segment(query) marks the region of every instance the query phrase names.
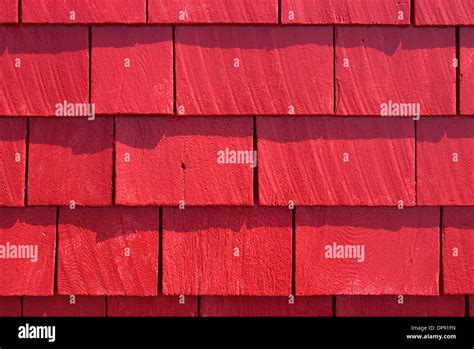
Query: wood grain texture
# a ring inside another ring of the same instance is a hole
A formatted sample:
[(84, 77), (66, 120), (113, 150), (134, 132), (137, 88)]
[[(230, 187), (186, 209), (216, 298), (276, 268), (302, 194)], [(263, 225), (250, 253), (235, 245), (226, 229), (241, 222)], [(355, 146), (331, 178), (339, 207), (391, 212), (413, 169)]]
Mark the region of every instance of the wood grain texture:
[(171, 295), (266, 295), (271, 296), (291, 294), (291, 261), (292, 257), (291, 234), (291, 210), (283, 208), (219, 208), (188, 208), (184, 210), (165, 208), (163, 212), (163, 293)]
[(24, 205), (25, 187), (26, 149), (26, 127), (27, 123), (26, 119), (22, 119), (0, 118), (0, 206), (14, 206), (18, 207)]
[(70, 205), (72, 200), (77, 205), (102, 206), (112, 204), (113, 143), (113, 118), (98, 118), (92, 122), (85, 119), (46, 119), (36, 118), (30, 120), (28, 172), (28, 202), (33, 205)]
[(22, 301), (21, 297), (0, 297), (0, 317), (20, 317), (21, 315), (21, 301)]
[(23, 316), (28, 317), (102, 317), (106, 316), (106, 297), (72, 296), (64, 296), (54, 295), (56, 296), (44, 297), (23, 297)]
[(474, 89), (474, 28), (461, 28), (460, 31), (460, 114), (465, 115), (474, 116), (474, 98), (472, 98), (472, 92)]
[(198, 314), (198, 302), (197, 297), (189, 296), (160, 296), (154, 297), (108, 297), (108, 316), (111, 317), (196, 317)]
[(178, 26), (176, 30), (176, 76), (178, 113), (184, 115), (245, 115), (328, 114), (333, 113), (333, 62), (332, 27), (303, 27), (247, 26)]
[(415, 205), (414, 130), (413, 121), (390, 118), (381, 119), (361, 118), (324, 118), (302, 117), (287, 118), (277, 117), (258, 117), (257, 128), (259, 159), (259, 200), (262, 205), (287, 205), (291, 199), (298, 205), (335, 205), (396, 206), (401, 199), (406, 207)]
[(171, 27), (141, 27), (119, 26), (106, 26), (104, 27), (93, 27), (92, 34), (92, 102), (96, 104), (96, 113), (101, 114), (173, 114), (173, 54), (172, 31)]
[[(128, 0), (124, 3), (116, 0), (43, 0), (39, 1), (35, 0), (22, 0), (23, 16), (23, 22), (28, 23), (50, 23), (73, 24), (98, 23), (146, 23), (146, 0)], [(71, 11), (75, 11), (75, 18), (71, 17)]]
[(116, 119), (116, 203), (128, 205), (167, 205), (178, 206), (182, 199), (186, 205), (244, 205), (248, 206), (253, 204), (253, 169), (250, 164), (243, 163), (231, 164), (218, 162), (218, 152), (223, 151), (227, 148), (233, 151), (247, 151), (253, 156), (253, 127), (251, 118), (172, 118), (125, 117)]
[(88, 32), (86, 27), (78, 27), (72, 28), (53, 26), (36, 27), (32, 26), (5, 26), (0, 28), (0, 69), (2, 76), (0, 83), (0, 95), (2, 99), (0, 106), (0, 116), (55, 116), (57, 102), (62, 104), (64, 100), (73, 103), (86, 103), (88, 99)]
[(474, 294), (474, 220), (473, 216), (474, 212), (474, 208), (470, 207), (460, 208), (462, 207), (443, 207), (443, 254), (442, 258), (443, 272), (443, 289), (446, 294)]
[(0, 296), (12, 296), (29, 295), (48, 296), (53, 294), (56, 245), (56, 208), (52, 207), (45, 208), (0, 208), (0, 273), (1, 277), (0, 288)]
[(254, 23), (265, 24), (278, 24), (278, 0), (258, 0), (260, 1), (249, 0), (149, 0), (149, 17), (151, 23), (194, 24), (200, 23), (221, 24), (227, 23), (242, 24), (248, 24)]
[[(296, 295), (376, 295), (393, 294), (416, 295), (439, 295), (439, 258), (440, 253), (439, 208), (408, 208), (401, 210), (394, 208), (359, 208), (337, 207), (327, 208), (307, 207), (296, 210)], [(331, 249), (335, 245), (342, 246), (354, 246), (364, 248), (364, 254), (355, 254), (351, 257), (348, 253), (327, 255), (328, 245)]]
[(474, 144), (474, 119), (468, 118), (435, 118), (422, 120), (417, 126), (417, 205), (474, 205), (474, 174), (472, 170), (474, 166), (474, 155), (472, 151)]
[(390, 296), (336, 296), (336, 316), (341, 317), (465, 317), (465, 302), (463, 296), (412, 296), (392, 295)]
[(157, 294), (158, 274), (158, 235), (159, 213), (157, 208), (141, 208), (111, 207), (109, 208), (80, 208), (73, 210), (66, 208), (60, 209), (59, 222), (58, 277), (58, 293), (64, 295), (112, 295), (153, 296)]
[[(410, 23), (410, 0), (344, 0), (282, 0), (281, 5), (281, 21), (285, 24), (370, 24), (374, 25), (379, 24), (406, 25)], [(400, 11), (403, 11), (400, 17)]]
[(18, 22), (18, 1), (16, 0), (0, 0), (0, 23), (14, 23)]
[(474, 0), (452, 0), (448, 1), (442, 0), (415, 0), (415, 21), (416, 25), (470, 25), (474, 24)]
[(204, 317), (327, 317), (332, 315), (332, 297), (327, 296), (313, 297), (295, 297), (290, 301), (290, 297), (245, 297), (239, 296), (235, 297), (217, 297), (205, 296), (201, 298), (201, 316)]
[(358, 115), (381, 116), (381, 104), (391, 101), (395, 103), (420, 103), (421, 117), (429, 115), (443, 116), (456, 114), (456, 70), (452, 63), (456, 57), (454, 28), (425, 28), (375, 27), (371, 26), (359, 27), (338, 27), (336, 29), (336, 115)]

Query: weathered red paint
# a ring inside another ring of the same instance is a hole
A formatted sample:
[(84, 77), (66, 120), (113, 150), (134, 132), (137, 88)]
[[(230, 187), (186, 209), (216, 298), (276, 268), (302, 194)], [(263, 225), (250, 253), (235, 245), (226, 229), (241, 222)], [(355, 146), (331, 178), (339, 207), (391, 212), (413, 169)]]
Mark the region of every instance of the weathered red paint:
[(474, 0), (452, 0), (448, 1), (442, 0), (415, 0), (415, 21), (416, 25), (474, 25)]
[(171, 295), (185, 294), (190, 295), (266, 295), (270, 296), (287, 295), (291, 294), (291, 256), (292, 252), (291, 239), (291, 211), (284, 208), (207, 208), (187, 208), (183, 210), (166, 207), (163, 212), (163, 293)]
[(73, 24), (96, 23), (146, 23), (146, 0), (127, 0), (126, 3), (115, 0), (43, 0), (39, 1), (35, 0), (22, 0), (23, 16), (23, 22), (30, 23), (50, 23)]
[(88, 103), (88, 32), (86, 27), (36, 26), (2, 26), (0, 30), (0, 69), (2, 76), (0, 83), (0, 95), (2, 99), (0, 106), (0, 116), (56, 116), (57, 105), (66, 101), (70, 103)]
[(258, 177), (259, 183), (259, 200), (261, 205), (289, 205), (290, 201), (297, 205), (347, 205), (380, 206), (411, 206), (415, 205), (414, 130), (413, 121), (392, 118), (379, 120), (367, 118), (259, 117), (257, 121), (257, 132), (259, 159)]
[(199, 26), (187, 27), (177, 26), (176, 31), (176, 70), (177, 112), (181, 115), (294, 115), (333, 114), (333, 63), (332, 28), (324, 27), (230, 26)]
[(431, 118), (423, 120), (417, 124), (417, 204), (435, 206), (474, 205), (474, 173), (472, 169), (474, 165), (474, 155), (472, 151), (474, 143), (474, 119), (468, 118)]
[(296, 295), (379, 295), (396, 294), (419, 295), (439, 295), (439, 257), (440, 251), (439, 208), (406, 208), (402, 210), (395, 208), (305, 207), (296, 210)]
[(74, 210), (67, 208), (61, 208), (59, 212), (58, 263), (57, 279), (58, 293), (64, 295), (112, 295), (153, 296), (157, 294), (158, 274), (158, 237), (159, 215), (158, 208), (143, 208), (110, 207), (106, 208), (78, 208)]
[(463, 296), (417, 296), (391, 295), (389, 296), (336, 296), (336, 316), (341, 317), (437, 317), (465, 317), (465, 302)]
[(201, 298), (201, 311), (200, 315), (203, 317), (327, 317), (332, 315), (332, 297), (328, 296), (310, 297), (296, 297), (292, 296), (284, 297), (271, 297), (233, 296), (227, 297), (223, 296), (219, 297), (205, 296)]
[(220, 0), (148, 0), (150, 22), (153, 23), (194, 24), (200, 23), (219, 24), (229, 23), (240, 24), (278, 24), (278, 0), (228, 0), (224, 1)]
[(98, 118), (93, 121), (85, 119), (45, 119), (35, 118), (30, 120), (28, 172), (28, 203), (32, 205), (62, 205), (73, 206), (77, 205), (98, 206), (112, 205), (113, 146), (113, 118)]
[[(336, 31), (336, 55), (335, 59), (336, 77), (336, 113), (340, 115), (358, 115), (377, 116), (381, 115), (410, 118), (415, 116), (418, 102), (421, 117), (429, 115), (443, 116), (456, 114), (456, 70), (455, 61), (456, 55), (455, 28), (425, 28), (375, 27), (371, 26), (349, 27), (337, 26)], [(411, 111), (404, 106), (416, 106)], [(400, 108), (397, 113), (396, 105)]]
[(156, 297), (107, 297), (108, 311), (108, 316), (111, 317), (196, 317), (198, 314), (198, 297), (181, 295), (179, 296), (163, 296), (161, 295)]
[(105, 297), (74, 296), (75, 295), (64, 296), (54, 295), (56, 296), (42, 297), (23, 297), (23, 316), (28, 317), (104, 317), (106, 314), (106, 301)]
[(26, 119), (0, 118), (0, 206), (24, 206), (25, 186), (26, 156), (26, 143), (27, 123)]
[(281, 0), (281, 21), (285, 24), (372, 24), (408, 25), (410, 22), (410, 0), (373, 0), (369, 1), (365, 0)]
[(446, 294), (474, 294), (474, 217), (473, 219), (474, 208), (470, 207), (443, 207), (442, 211), (443, 213), (443, 245), (442, 267), (443, 273), (443, 289)]
[(34, 208), (0, 208), (0, 274), (2, 278), (0, 285), (0, 296), (14, 296), (29, 295), (48, 296), (53, 295), (56, 246), (56, 207)]
[(92, 101), (95, 105), (97, 113), (114, 115), (121, 114), (173, 114), (173, 54), (172, 31), (171, 27), (156, 27), (105, 26), (92, 28)]
[(246, 159), (253, 160), (253, 127), (251, 118), (172, 118), (125, 117), (116, 119), (116, 203), (127, 205), (168, 205), (172, 206), (185, 205), (240, 205), (249, 206), (253, 204), (253, 179), (254, 167), (251, 162), (229, 163), (221, 163), (218, 154), (228, 149), (233, 152), (242, 151), (247, 155)]

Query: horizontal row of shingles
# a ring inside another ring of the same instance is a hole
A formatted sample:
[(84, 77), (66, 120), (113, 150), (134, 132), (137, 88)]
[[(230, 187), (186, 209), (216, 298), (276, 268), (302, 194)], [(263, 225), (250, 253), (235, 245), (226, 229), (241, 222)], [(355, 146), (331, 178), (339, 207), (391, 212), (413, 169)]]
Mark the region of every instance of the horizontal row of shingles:
[(238, 316), (313, 316), (324, 317), (333, 315), (341, 317), (348, 316), (432, 316), (455, 317), (474, 316), (474, 297), (470, 298), (470, 313), (466, 314), (465, 300), (463, 296), (336, 296), (335, 314), (333, 314), (332, 297), (328, 296), (302, 297), (213, 297), (205, 296), (201, 297), (199, 307), (197, 297), (189, 296), (123, 297), (61, 296), (42, 297), (0, 297), (0, 317), (13, 316), (40, 317), (75, 316), (87, 317), (94, 316), (144, 316), (151, 317), (155, 316), (192, 317), (198, 316), (207, 317)]
[(257, 203), (265, 206), (312, 205), (335, 206), (459, 206), (474, 205), (474, 153), (474, 118), (426, 118), (416, 123), (410, 120), (395, 118), (273, 117), (257, 117), (254, 125), (252, 117), (204, 117), (182, 118), (152, 117), (102, 117), (94, 120), (29, 118), (29, 124), (26, 119), (0, 118), (0, 206), (49, 205), (106, 206), (114, 204), (130, 206), (251, 206)]
[[(54, 290), (63, 295), (155, 296), (160, 293), (167, 295), (243, 295), (247, 296), (330, 295), (382, 295), (387, 294), (424, 295), (455, 294), (474, 294), (474, 210), (470, 208), (442, 208), (442, 246), (440, 232), (440, 208), (326, 208), (297, 208), (293, 221), (293, 211), (286, 208), (164, 208), (161, 216), (158, 208), (59, 208), (0, 208), (0, 296), (53, 295)], [(55, 258), (58, 262), (55, 276)]]
[[(91, 100), (95, 114), (104, 115), (308, 115), (427, 116), (474, 115), (474, 100), (470, 94), (474, 87), (474, 28), (460, 29), (460, 68), (458, 72), (455, 28), (339, 27), (333, 32), (333, 27), (279, 27), (263, 26), (239, 27), (208, 26), (176, 27), (174, 37), (172, 27), (92, 27), (90, 53), (87, 27), (39, 26), (16, 27), (4, 26), (0, 28), (0, 67), (2, 74), (0, 85), (0, 116), (82, 116), (82, 105)], [(460, 93), (457, 97), (457, 83)]]
[[(411, 17), (410, 0), (258, 0), (129, 0), (86, 0), (22, 0), (22, 23), (52, 23), (73, 24), (96, 23), (131, 23), (135, 24), (152, 23), (194, 24), (201, 23), (277, 24), (280, 20), (282, 24), (373, 24), (406, 25), (410, 23)], [(421, 25), (474, 25), (474, 0), (414, 0), (414, 23)], [(18, 22), (18, 0), (0, 0), (0, 22), (13, 23)]]

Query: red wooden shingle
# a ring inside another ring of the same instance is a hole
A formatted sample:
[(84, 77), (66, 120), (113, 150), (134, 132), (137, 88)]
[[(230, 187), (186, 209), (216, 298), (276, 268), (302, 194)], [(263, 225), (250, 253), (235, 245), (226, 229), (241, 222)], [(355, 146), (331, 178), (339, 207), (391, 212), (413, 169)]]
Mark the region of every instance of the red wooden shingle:
[[(336, 113), (343, 115), (364, 115), (413, 116), (419, 107), (421, 116), (430, 115), (456, 115), (456, 69), (455, 28), (406, 28), (363, 26), (363, 27), (336, 27)], [(412, 106), (411, 111), (407, 107)]]
[(461, 114), (466, 115), (474, 116), (474, 98), (472, 98), (472, 92), (474, 89), (474, 28), (461, 28), (460, 31), (460, 110)]
[(176, 60), (177, 112), (181, 115), (232, 115), (277, 114), (331, 114), (333, 110), (333, 60), (332, 27), (288, 27), (284, 28), (275, 26), (213, 26), (181, 27), (177, 26), (176, 31)]
[(309, 207), (296, 209), (296, 294), (301, 295), (377, 295), (388, 294), (439, 295), (439, 208), (408, 208), (401, 210), (394, 208), (358, 208), (336, 207), (330, 208)]
[(18, 0), (0, 0), (0, 23), (14, 23), (18, 22)]
[(0, 83), (0, 116), (55, 116), (57, 104), (72, 103), (86, 103), (88, 99), (88, 29), (83, 27), (71, 28), (56, 26), (25, 26), (20, 27), (6, 26), (0, 28), (0, 69), (2, 76)]
[(71, 24), (94, 23), (146, 23), (146, 0), (127, 0), (125, 1), (109, 0), (22, 0), (23, 23), (54, 23)]
[(26, 153), (26, 119), (20, 119), (0, 118), (0, 206), (24, 206), (25, 181)]
[[(253, 151), (253, 127), (251, 118), (172, 118), (124, 117), (116, 119), (116, 200), (117, 204), (134, 205), (168, 205), (177, 206), (182, 203), (186, 205), (253, 205), (253, 161), (255, 157)], [(248, 157), (242, 157), (241, 163), (229, 163), (232, 158), (220, 155), (226, 154), (227, 148), (229, 153), (243, 150)]]
[(472, 170), (474, 166), (474, 154), (472, 150), (474, 146), (474, 119), (468, 118), (435, 118), (431, 119), (425, 119), (418, 123), (417, 128), (417, 205), (474, 205), (474, 174)]
[(92, 205), (97, 206), (108, 205), (112, 204), (113, 142), (113, 118), (98, 118), (92, 122), (85, 119), (50, 119), (32, 118), (30, 123), (28, 171), (28, 203), (32, 205)]
[(443, 289), (446, 294), (474, 294), (474, 208), (470, 207), (463, 208), (459, 207), (443, 207), (443, 252), (442, 260), (443, 268)]
[(106, 314), (106, 302), (105, 297), (73, 296), (57, 296), (41, 297), (24, 297), (23, 302), (23, 316), (28, 317), (104, 317)]
[(389, 296), (336, 296), (336, 316), (341, 317), (439, 317), (465, 317), (465, 304), (463, 296), (417, 296), (391, 295)]
[(108, 297), (108, 316), (113, 317), (196, 317), (198, 314), (198, 302), (197, 297), (180, 295), (182, 296), (168, 296), (146, 297)]
[(418, 25), (474, 25), (474, 0), (415, 0), (415, 23)]
[(172, 32), (171, 27), (145, 27), (111, 26), (109, 27), (94, 27), (92, 31), (92, 101), (95, 105), (97, 114), (173, 114), (173, 55)]
[(190, 295), (264, 295), (268, 296), (287, 295), (291, 294), (291, 256), (292, 252), (291, 239), (291, 211), (286, 208), (187, 208), (183, 210), (166, 207), (163, 212), (163, 293), (173, 295), (185, 294)]
[(0, 297), (0, 317), (20, 317), (21, 315), (21, 304), (22, 300), (21, 297)]
[(148, 4), (150, 23), (169, 23), (180, 24), (193, 23), (191, 24), (202, 23), (218, 24), (229, 23), (241, 24), (250, 23), (271, 23), (278, 24), (278, 0), (260, 0), (258, 1), (250, 0), (149, 0)]
[(390, 205), (397, 206), (402, 200), (405, 207), (414, 205), (415, 178), (414, 157), (414, 130), (413, 121), (392, 118), (378, 119), (363, 118), (267, 117), (258, 117), (257, 123), (259, 162), (258, 174), (259, 178), (259, 195), (260, 205), (288, 205), (291, 199), (296, 205), (366, 205), (373, 206)]
[(11, 295), (53, 295), (56, 241), (56, 207), (47, 208), (0, 208), (0, 273), (1, 277), (0, 288), (0, 296)]
[(245, 297), (241, 296), (233, 297), (214, 297), (206, 296), (201, 298), (201, 310), (200, 315), (204, 317), (327, 317), (332, 315), (332, 297), (327, 296), (313, 297), (295, 297), (291, 296), (285, 297)]
[(158, 233), (159, 217), (158, 208), (140, 208), (110, 207), (108, 208), (80, 208), (73, 210), (66, 208), (60, 210), (59, 217), (58, 282), (58, 293), (65, 295), (120, 295), (153, 296), (157, 294), (158, 272)]
[(406, 25), (410, 23), (410, 0), (302, 0), (281, 0), (281, 6), (282, 10), (281, 19), (283, 24), (379, 24)]

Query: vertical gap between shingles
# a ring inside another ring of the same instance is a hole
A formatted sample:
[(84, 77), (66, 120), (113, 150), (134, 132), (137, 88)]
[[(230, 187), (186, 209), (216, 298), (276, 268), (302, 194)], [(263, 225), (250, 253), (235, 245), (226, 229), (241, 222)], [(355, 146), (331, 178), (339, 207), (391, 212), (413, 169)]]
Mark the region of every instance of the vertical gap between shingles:
[(163, 293), (163, 288), (162, 284), (163, 278), (163, 207), (159, 207), (159, 220), (158, 225), (159, 223), (158, 232), (158, 293), (161, 294)]
[(469, 296), (467, 295), (463, 296), (465, 297), (465, 315), (466, 317), (470, 317), (470, 311)]
[(89, 43), (88, 41), (89, 47), (89, 79), (88, 83), (89, 83), (88, 89), (89, 97), (88, 95), (89, 103), (93, 102), (92, 101), (92, 26), (88, 26), (88, 37)]
[(257, 131), (257, 117), (253, 115), (253, 148), (254, 154), (256, 154), (254, 157), (254, 163), (258, 165), (254, 167), (253, 174), (253, 194), (254, 206), (258, 206), (259, 202), (259, 198), (258, 167), (259, 160), (258, 157), (258, 152)]
[(116, 156), (117, 158), (116, 150), (116, 118), (114, 115), (113, 120), (113, 140), (112, 147), (113, 145), (112, 154), (113, 158), (112, 159), (112, 202), (114, 206), (116, 202)]
[(292, 264), (292, 271), (291, 288), (291, 292), (294, 297), (296, 294), (296, 206), (292, 211)]
[(337, 305), (337, 300), (335, 295), (333, 295), (332, 298), (332, 317), (336, 317)]
[(333, 110), (334, 116), (336, 113), (336, 106), (337, 100), (336, 102), (337, 94), (337, 89), (336, 70), (336, 27), (337, 26), (333, 25)]
[(443, 208), (444, 207), (440, 206), (440, 211), (439, 236), (439, 294), (442, 295), (443, 293), (443, 273), (442, 275), (443, 270), (442, 266), (443, 258), (442, 260), (443, 248), (442, 242), (443, 232)]
[(146, 0), (146, 22), (148, 25), (149, 21), (149, 0)]
[(177, 93), (176, 72), (176, 26), (172, 26), (172, 33), (173, 53), (172, 51), (173, 57), (172, 56), (173, 63), (173, 109), (174, 115), (177, 115)]
[(108, 296), (105, 296), (105, 317), (109, 317), (108, 304)]
[(282, 9), (281, 0), (278, 0), (278, 25), (281, 25), (282, 21), (281, 14), (282, 16)]
[(411, 25), (414, 25), (415, 23), (415, 0), (411, 0), (410, 5), (410, 21)]
[(24, 195), (24, 206), (27, 207), (28, 205), (28, 182), (29, 162), (29, 149), (30, 129), (30, 118), (29, 116), (26, 120), (26, 135), (25, 143), (26, 141), (25, 150), (25, 171), (24, 176), (25, 174)]
[(199, 317), (200, 319), (201, 315), (201, 297), (199, 294), (197, 297), (197, 317)]
[(56, 243), (55, 250), (55, 264), (54, 283), (53, 287), (54, 291), (54, 294), (57, 295), (58, 293), (58, 271), (59, 251), (59, 217), (60, 209), (58, 205), (56, 208), (56, 228), (55, 245)]
[(417, 149), (418, 151), (417, 144), (417, 122), (419, 122), (415, 120), (413, 121), (414, 125), (414, 179), (415, 193), (414, 191), (415, 199), (415, 205), (417, 204), (418, 196), (417, 177), (417, 155), (418, 157)]
[(22, 297), (24, 296), (20, 297), (20, 317), (23, 317), (24, 315), (24, 297)]
[(19, 0), (18, 3), (18, 22), (21, 23), (22, 23), (22, 0)]
[(461, 76), (461, 69), (460, 64), (461, 66), (460, 55), (460, 28), (458, 25), (455, 30), (456, 42), (456, 58), (457, 62), (456, 73), (456, 115), (460, 116), (461, 112), (461, 105), (460, 101), (461, 97), (460, 94), (461, 88), (460, 90)]

